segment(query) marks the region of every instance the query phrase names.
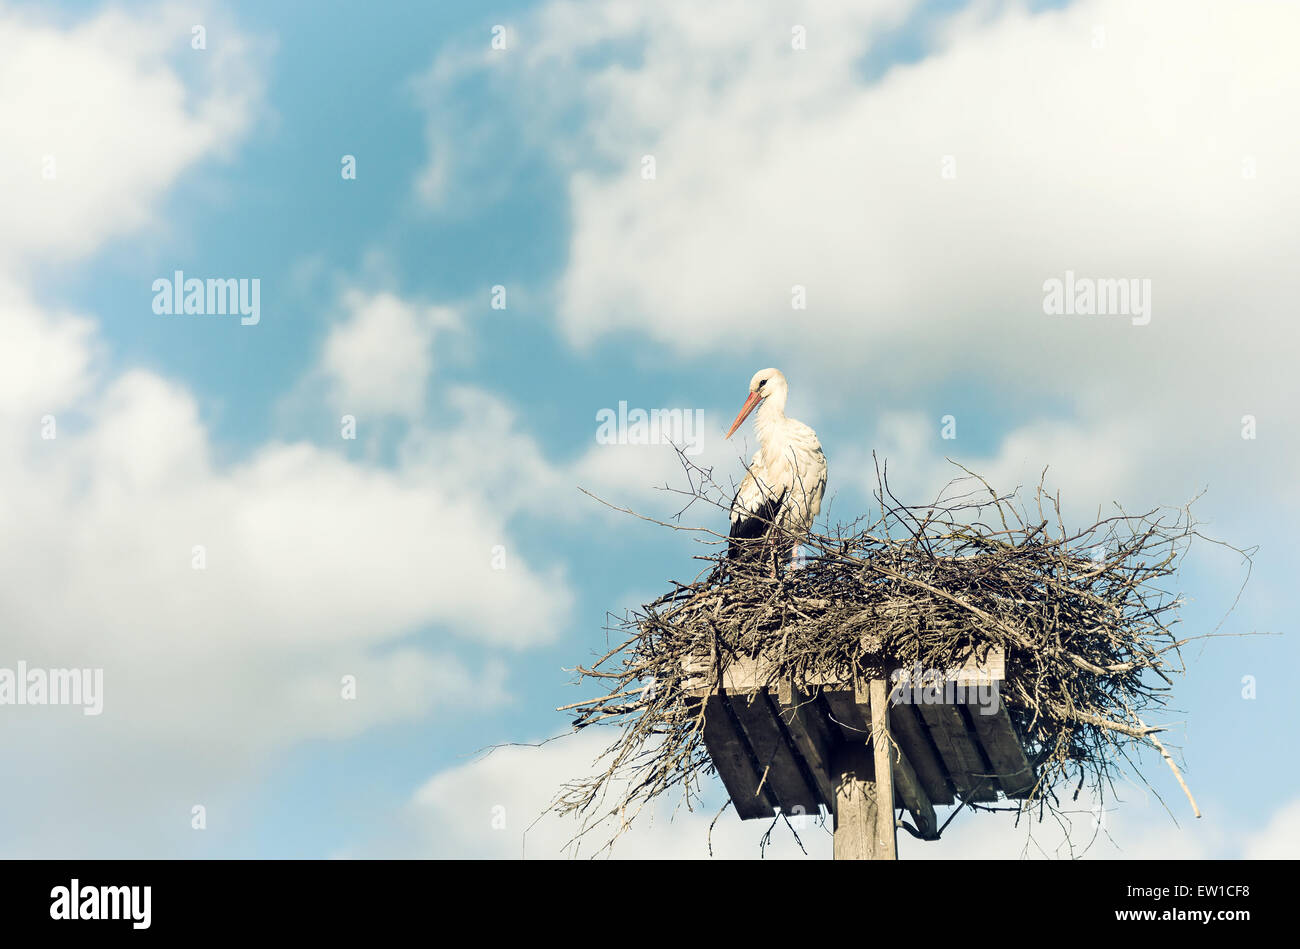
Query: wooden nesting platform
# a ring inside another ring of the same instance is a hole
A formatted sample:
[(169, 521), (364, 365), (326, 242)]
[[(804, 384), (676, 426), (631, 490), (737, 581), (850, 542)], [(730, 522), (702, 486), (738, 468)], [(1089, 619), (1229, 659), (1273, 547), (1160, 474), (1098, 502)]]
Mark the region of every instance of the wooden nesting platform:
[[(981, 802), (1027, 797), (1036, 780), (1022, 744), (999, 698), (1006, 668), (1004, 654), (996, 650), (932, 679), (894, 673), (901, 665), (885, 663), (853, 682), (810, 682), (805, 693), (788, 681), (776, 681), (761, 659), (736, 659), (725, 663), (721, 682), (709, 661), (688, 668), (698, 683), (693, 695), (706, 703), (704, 739), (712, 760), (741, 819), (771, 818), (778, 810), (786, 815), (817, 814), (824, 805), (836, 818), (836, 856), (894, 856), (894, 810), (874, 807), (877, 797), (907, 811), (922, 838), (937, 838), (936, 805), (951, 805), (957, 800)], [(842, 842), (841, 827), (856, 810), (855, 799), (867, 809), (857, 816), (878, 831), (876, 839), (861, 845)]]

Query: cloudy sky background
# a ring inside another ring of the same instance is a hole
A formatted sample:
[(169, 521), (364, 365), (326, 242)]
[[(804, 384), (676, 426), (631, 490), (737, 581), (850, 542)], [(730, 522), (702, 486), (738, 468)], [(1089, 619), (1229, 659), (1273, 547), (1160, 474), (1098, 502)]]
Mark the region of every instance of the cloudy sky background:
[[(3, 707), (0, 851), (9, 856), (554, 856), (571, 828), (534, 819), (563, 779), (588, 770), (602, 743), (587, 734), (526, 748), (566, 729), (554, 707), (583, 698), (566, 671), (602, 647), (606, 611), (621, 612), (694, 572), (690, 539), (603, 510), (577, 488), (656, 514), (674, 509), (657, 485), (680, 482), (671, 448), (598, 445), (596, 413), (619, 404), (704, 411), (703, 462), (733, 476), (747, 445), (720, 441), (755, 369), (778, 364), (791, 380), (790, 413), (817, 428), (829, 459), (832, 511), (847, 518), (868, 506), (873, 449), (908, 498), (929, 499), (952, 475), (948, 455), (1009, 488), (1048, 472), (1076, 520), (1116, 500), (1130, 509), (1189, 501), (1214, 537), (1259, 549), (1252, 579), (1222, 631), (1289, 633), (1300, 442), (1295, 435), (1300, 74), (1293, 66), (1300, 11), (1292, 2), (852, 2), (595, 3), (524, 4), (0, 4), (0, 433), (0, 663), (104, 668), (106, 711)], [(1289, 683), (1300, 649), (1288, 635), (1225, 639), (1192, 649), (1169, 723), (1205, 817), (1196, 822), (1159, 758), (1146, 761), (1154, 792), (1135, 782), (1105, 807), (1093, 856), (1291, 856), (1300, 842), (1300, 769), (1278, 742), (1295, 723)], [(261, 278), (261, 322), (154, 315), (152, 281), (180, 269), (190, 276)], [(1058, 828), (962, 814), (941, 843), (901, 842), (904, 857), (1063, 855)], [(1152, 321), (1043, 315), (1042, 283), (1065, 273), (1152, 280)], [(1245, 576), (1238, 556), (1203, 546), (1185, 562), (1186, 633), (1215, 629)], [(616, 847), (616, 856), (704, 856), (718, 795), (711, 810), (657, 815)], [(723, 816), (712, 835), (714, 853), (756, 857), (764, 825)], [(1080, 801), (1078, 840), (1092, 835), (1094, 802)], [(829, 854), (827, 832), (804, 833), (809, 854)], [(799, 855), (788, 833), (776, 832), (770, 854)], [(358, 438), (340, 439), (340, 415), (357, 416)], [(358, 699), (339, 699), (341, 676), (357, 676)], [(808, 309), (791, 310), (794, 284), (807, 287)], [(207, 548), (207, 570), (190, 569), (193, 545)], [(957, 439), (940, 438), (942, 416), (956, 417)], [(356, 156), (356, 180), (340, 177), (342, 156)], [(207, 830), (191, 829), (193, 806), (207, 808)], [(1242, 439), (1242, 416), (1256, 416), (1258, 438)], [(490, 48), (495, 24), (506, 26), (507, 49)], [(507, 309), (492, 309), (492, 286), (506, 287)]]

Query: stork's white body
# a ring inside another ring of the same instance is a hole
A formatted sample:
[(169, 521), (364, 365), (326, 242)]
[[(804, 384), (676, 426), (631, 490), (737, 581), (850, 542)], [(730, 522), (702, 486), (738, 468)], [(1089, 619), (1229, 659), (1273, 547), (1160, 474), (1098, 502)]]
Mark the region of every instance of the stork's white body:
[(780, 547), (785, 554), (798, 542), (787, 535), (799, 536), (808, 532), (819, 512), (827, 480), (827, 464), (817, 435), (809, 426), (786, 416), (784, 411), (788, 393), (785, 377), (778, 370), (768, 369), (756, 374), (751, 382), (750, 397), (732, 428), (732, 433), (757, 404), (755, 428), (759, 444), (731, 507), (731, 556), (738, 555), (740, 542), (766, 537), (774, 524), (784, 539)]

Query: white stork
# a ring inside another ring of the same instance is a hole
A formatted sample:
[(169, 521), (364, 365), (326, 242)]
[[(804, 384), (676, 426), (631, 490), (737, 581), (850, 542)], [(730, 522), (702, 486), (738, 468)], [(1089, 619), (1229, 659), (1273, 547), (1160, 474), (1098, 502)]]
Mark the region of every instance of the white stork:
[[(729, 439), (757, 406), (755, 426), (759, 444), (731, 506), (728, 558), (741, 557), (748, 541), (765, 538), (773, 526), (797, 538), (808, 531), (820, 509), (827, 478), (827, 464), (816, 434), (810, 427), (785, 415), (788, 387), (785, 376), (774, 367), (758, 371), (750, 380), (748, 397), (725, 437)], [(797, 541), (786, 539), (778, 545), (774, 542), (775, 563), (790, 558)]]

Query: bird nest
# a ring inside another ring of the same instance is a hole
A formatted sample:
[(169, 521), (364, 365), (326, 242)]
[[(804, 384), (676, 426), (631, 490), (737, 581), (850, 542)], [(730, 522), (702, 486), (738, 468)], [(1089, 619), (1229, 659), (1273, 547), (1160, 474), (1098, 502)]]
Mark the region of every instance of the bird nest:
[[(565, 784), (550, 809), (580, 818), (575, 842), (600, 828), (608, 848), (647, 804), (671, 793), (693, 811), (714, 768), (703, 740), (706, 704), (698, 700), (698, 669), (724, 670), (730, 661), (761, 656), (773, 687), (782, 678), (809, 692), (828, 681), (849, 681), (886, 660), (908, 668), (947, 669), (995, 648), (1005, 653), (1007, 669), (1000, 697), (1037, 779), (1027, 797), (1009, 806), (1036, 818), (1067, 812), (1085, 787), (1100, 804), (1122, 774), (1142, 778), (1135, 752), (1151, 747), (1169, 764), (1195, 811), (1196, 805), (1168, 748), (1161, 741), (1159, 715), (1170, 706), (1174, 675), (1184, 672), (1180, 648), (1194, 638), (1175, 635), (1180, 595), (1168, 586), (1193, 538), (1202, 537), (1188, 507), (1107, 515), (1080, 529), (1066, 528), (1058, 501), (1040, 485), (1031, 492), (1000, 494), (968, 471), (929, 505), (905, 505), (895, 498), (884, 475), (878, 472), (878, 515), (801, 539), (810, 557), (777, 572), (766, 557), (739, 564), (715, 552), (695, 582), (683, 583), (610, 627), (618, 644), (576, 673), (604, 694), (569, 706), (575, 730), (604, 724), (617, 727), (596, 774)], [(725, 507), (728, 496), (690, 464), (691, 498)], [(677, 530), (700, 530), (662, 521)]]

